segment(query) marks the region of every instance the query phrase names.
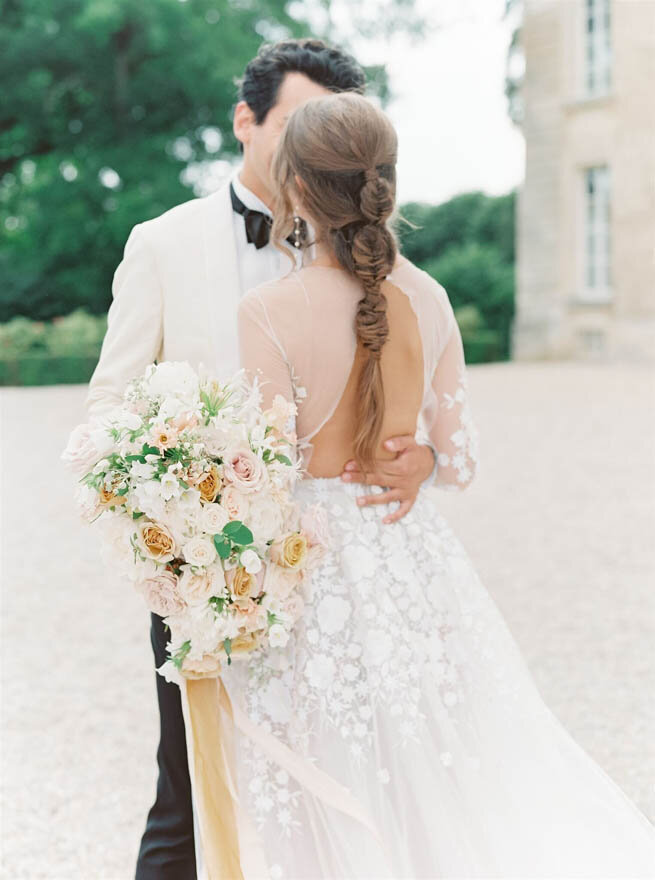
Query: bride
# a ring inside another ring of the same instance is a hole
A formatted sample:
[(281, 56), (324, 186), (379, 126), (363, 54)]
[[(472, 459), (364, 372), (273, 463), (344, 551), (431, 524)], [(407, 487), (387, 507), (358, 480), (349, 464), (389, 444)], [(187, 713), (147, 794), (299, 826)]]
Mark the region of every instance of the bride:
[(242, 365), (252, 374), (264, 374), (264, 404), (270, 405), (278, 393), (297, 404), (296, 433), (306, 473), (296, 492), (302, 506), (320, 505), (327, 513), (330, 548), (313, 577), (304, 615), (286, 646), (256, 651), (227, 668), (222, 678), (235, 710), (267, 740), (282, 744), (298, 763), (279, 758), (256, 737), (235, 736), (236, 799), (247, 815), (270, 878), (630, 878), (655, 876), (655, 834), (652, 825), (568, 734), (540, 698), (509, 631), (433, 497), (422, 489), (410, 513), (395, 523), (384, 522), (396, 509), (392, 493), (369, 486), (372, 504), (356, 506), (361, 487), (339, 478), (348, 460), (369, 471), (376, 459), (393, 458), (379, 438), (414, 433), (422, 422), (439, 454), (436, 485), (451, 492), (466, 489), (477, 471), (476, 432), (468, 406), (463, 344), (445, 289), (399, 254), (389, 223), (395, 200), (396, 133), (386, 116), (361, 96), (347, 93), (309, 100), (292, 114), (278, 144), (271, 173), (278, 187), (273, 236), (282, 248), (296, 214), (307, 218), (315, 233), (315, 258), (310, 265), (248, 292), (239, 308), (239, 337)]

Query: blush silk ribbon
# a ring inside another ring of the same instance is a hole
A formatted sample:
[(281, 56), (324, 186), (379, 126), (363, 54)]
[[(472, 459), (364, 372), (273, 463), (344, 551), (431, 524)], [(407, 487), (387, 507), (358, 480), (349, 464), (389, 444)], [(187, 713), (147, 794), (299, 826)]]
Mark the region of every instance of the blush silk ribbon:
[(365, 809), (349, 790), (309, 761), (294, 752), (273, 735), (256, 726), (237, 704), (231, 701), (222, 679), (218, 678), (184, 679), (180, 685), (193, 794), (197, 811), (202, 845), (200, 852), (202, 864), (197, 865), (199, 880), (267, 880), (269, 875), (261, 842), (237, 793), (234, 737), (236, 731), (247, 737), (311, 793), (328, 805), (339, 810), (365, 826), (374, 835), (381, 848), (386, 849), (378, 830)]

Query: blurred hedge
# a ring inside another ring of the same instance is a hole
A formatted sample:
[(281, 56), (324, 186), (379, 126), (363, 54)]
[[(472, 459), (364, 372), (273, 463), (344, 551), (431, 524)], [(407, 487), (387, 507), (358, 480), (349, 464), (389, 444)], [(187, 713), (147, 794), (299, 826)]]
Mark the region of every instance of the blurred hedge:
[(93, 316), (78, 308), (68, 316), (56, 318), (49, 322), (35, 321), (19, 316), (0, 326), (0, 385), (47, 385), (65, 383), (84, 383), (88, 381), (97, 362), (106, 328), (106, 315)]
[[(0, 386), (30, 386), (64, 384), (82, 384), (88, 382), (96, 366), (106, 326), (106, 316), (91, 316), (80, 309), (70, 315), (50, 322), (33, 321), (19, 316), (0, 326)], [(455, 312), (462, 335), (467, 363), (477, 363), (499, 359), (501, 350), (500, 334), (484, 328), (479, 310), (473, 306), (467, 306)]]

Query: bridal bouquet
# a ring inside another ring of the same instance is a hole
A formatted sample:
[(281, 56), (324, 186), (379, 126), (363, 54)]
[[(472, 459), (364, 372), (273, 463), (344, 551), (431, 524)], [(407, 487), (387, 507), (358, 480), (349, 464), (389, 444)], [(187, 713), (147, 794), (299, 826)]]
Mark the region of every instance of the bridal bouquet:
[(270, 409), (262, 413), (258, 383), (248, 384), (241, 373), (227, 384), (196, 373), (187, 362), (164, 362), (147, 366), (144, 374), (128, 383), (122, 404), (94, 425), (80, 425), (73, 432), (62, 458), (82, 476), (76, 497), (83, 518), (103, 524), (106, 533), (105, 558), (110, 565), (130, 577), (150, 610), (162, 616), (170, 630), (167, 661), (157, 670), (168, 679), (218, 677), (223, 663), (263, 645), (283, 646), (303, 609), (302, 586), (325, 547), (325, 524), (321, 508), (300, 512), (291, 495), (299, 467), (292, 462), (294, 405), (278, 395)]

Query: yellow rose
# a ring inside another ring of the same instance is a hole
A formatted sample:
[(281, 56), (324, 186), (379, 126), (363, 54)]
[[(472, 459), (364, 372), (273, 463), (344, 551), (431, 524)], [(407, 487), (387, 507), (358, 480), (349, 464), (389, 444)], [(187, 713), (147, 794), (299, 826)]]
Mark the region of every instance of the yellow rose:
[(297, 570), (303, 567), (307, 556), (308, 546), (306, 537), (302, 534), (298, 533), (294, 533), (279, 541), (274, 542), (271, 546), (271, 557), (274, 562), (283, 567)]
[(259, 581), (255, 575), (248, 573), (244, 567), (239, 566), (226, 572), (226, 581), (231, 592), (235, 602), (243, 602), (249, 598), (257, 596), (260, 591)]
[(180, 671), (185, 678), (192, 679), (214, 678), (220, 675), (221, 669), (221, 663), (220, 658), (212, 654), (206, 653), (202, 658), (191, 660), (188, 656), (184, 658)]
[(155, 522), (145, 521), (137, 524), (137, 542), (145, 555), (158, 561), (163, 562), (169, 561), (174, 558), (176, 550), (175, 545), (175, 540), (170, 532), (166, 527)]
[(101, 508), (105, 508), (125, 504), (125, 496), (118, 496), (110, 489), (103, 488), (99, 489), (98, 498), (98, 503)]
[(214, 464), (212, 464), (209, 471), (202, 474), (195, 484), (200, 493), (203, 500), (209, 502), (215, 501), (221, 485), (221, 477), (218, 467)]
[(113, 506), (125, 504), (125, 496), (119, 496), (114, 491), (123, 478), (120, 474), (114, 474), (111, 483), (111, 487), (109, 488), (102, 487), (98, 493), (98, 503), (100, 507), (105, 508)]
[(248, 634), (241, 635), (231, 641), (231, 647), (230, 654), (240, 654), (252, 651), (259, 647), (261, 635), (253, 633), (246, 633)]

